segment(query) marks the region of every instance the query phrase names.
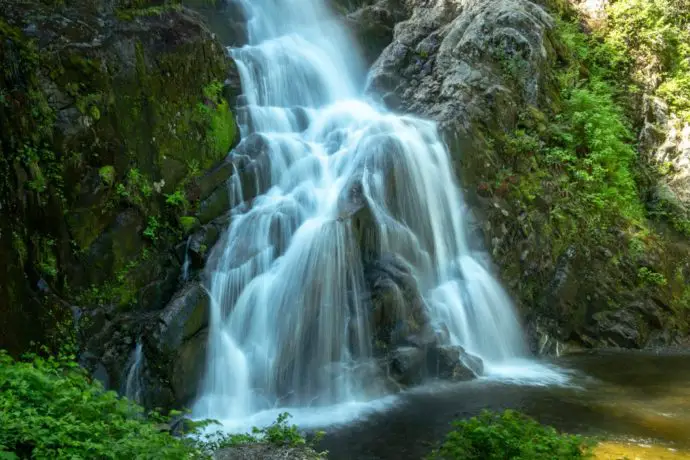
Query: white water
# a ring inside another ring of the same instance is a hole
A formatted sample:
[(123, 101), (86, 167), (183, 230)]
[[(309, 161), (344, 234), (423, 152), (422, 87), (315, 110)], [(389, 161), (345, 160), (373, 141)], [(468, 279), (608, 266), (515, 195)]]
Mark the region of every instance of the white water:
[(143, 381), (142, 383), (144, 358), (142, 344), (141, 342), (137, 342), (135, 350), (129, 360), (129, 364), (123, 391), (124, 395), (130, 400), (140, 404), (142, 403), (142, 397)]
[(320, 414), (360, 413), (365, 401), (386, 401), (371, 349), (371, 327), (365, 299), (362, 255), (352, 210), (365, 206), (374, 216), (378, 251), (398, 254), (412, 266), (436, 329), (447, 333), (448, 341), (484, 358), (488, 370), (526, 353), (520, 327), (508, 296), (476, 255), (472, 254), (466, 240), (464, 217), (466, 211), (447, 152), (434, 123), (378, 110), (365, 102), (355, 86), (362, 72), (354, 45), (328, 14), (320, 0), (246, 0), (250, 45), (231, 51), (239, 67), (249, 115), (241, 127), (243, 138), (258, 131), (267, 143), (270, 163), (261, 178), (271, 182), (269, 190), (236, 213), (210, 274), (211, 309), (208, 368), (194, 412), (196, 416), (224, 420), (229, 426), (273, 413), (277, 407), (290, 407), (293, 414), (307, 407), (329, 407)]

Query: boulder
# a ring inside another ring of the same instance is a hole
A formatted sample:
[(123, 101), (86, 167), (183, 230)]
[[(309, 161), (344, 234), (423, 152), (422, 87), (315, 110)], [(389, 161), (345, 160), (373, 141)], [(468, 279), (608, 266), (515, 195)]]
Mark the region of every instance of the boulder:
[(478, 357), (467, 353), (463, 348), (459, 346), (439, 345), (428, 349), (426, 357), (427, 372), (432, 376), (447, 380), (456, 381), (471, 380), (483, 374), (483, 361)]
[(400, 257), (392, 254), (384, 254), (378, 259), (372, 261), (365, 265), (364, 271), (366, 284), (369, 293), (368, 300), (371, 310), (371, 318), (370, 323), (373, 329), (373, 339), (377, 349), (390, 349), (402, 345), (415, 345), (426, 346), (423, 339), (426, 335), (428, 341), (434, 339), (428, 335), (429, 323), (426, 305), (419, 291), (417, 283), (408, 266)]
[(178, 352), (179, 348), (186, 340), (190, 339), (208, 326), (209, 317), (210, 299), (206, 290), (197, 282), (191, 282), (176, 294), (159, 316), (160, 326), (157, 334), (158, 338), (157, 345), (163, 352), (174, 353)]

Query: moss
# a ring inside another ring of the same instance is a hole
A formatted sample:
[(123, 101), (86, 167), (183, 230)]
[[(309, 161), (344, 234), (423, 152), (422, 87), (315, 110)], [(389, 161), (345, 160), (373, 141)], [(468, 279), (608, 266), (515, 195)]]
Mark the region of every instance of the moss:
[(110, 186), (114, 184), (115, 178), (115, 168), (111, 165), (100, 167), (99, 172), (99, 176), (104, 184)]
[[(154, 302), (156, 307), (167, 299), (156, 297), (159, 265), (174, 272), (170, 264), (156, 262), (180, 241), (182, 231), (188, 232), (200, 225), (190, 214), (194, 205), (176, 195), (190, 181), (226, 155), (236, 136), (233, 116), (219, 91), (205, 96), (206, 87), (227, 77), (229, 62), (222, 46), (190, 15), (172, 1), (156, 8), (141, 0), (119, 11), (120, 19), (105, 10), (93, 16), (92, 5), (66, 6), (58, 11), (42, 4), (20, 5), (0, 21), (0, 118), (0, 200), (3, 210), (2, 234), (12, 234), (14, 248), (0, 248), (12, 263), (7, 286), (0, 286), (0, 295), (6, 297), (11, 289), (15, 304), (25, 305), (25, 292), (35, 286), (34, 276), (41, 276), (59, 296), (72, 305), (115, 304), (125, 307)], [(115, 39), (85, 48), (71, 45), (86, 33), (103, 33), (105, 23)], [(22, 28), (38, 19), (51, 39), (35, 41), (23, 35)], [(208, 112), (199, 111), (199, 104), (207, 105)], [(59, 123), (55, 110), (60, 107)], [(32, 286), (24, 290), (27, 279)], [(117, 23), (125, 18), (130, 24)]]
[(179, 223), (184, 233), (188, 234), (195, 230), (200, 226), (200, 222), (196, 217), (190, 216), (183, 216), (179, 218)]

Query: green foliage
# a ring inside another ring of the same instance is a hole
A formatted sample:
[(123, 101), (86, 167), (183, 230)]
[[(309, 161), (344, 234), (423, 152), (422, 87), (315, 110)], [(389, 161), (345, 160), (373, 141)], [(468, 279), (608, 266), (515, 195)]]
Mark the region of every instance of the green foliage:
[(115, 180), (115, 168), (111, 165), (107, 165), (109, 166), (104, 166), (99, 169), (99, 175), (103, 183), (109, 186), (113, 184)]
[[(682, 116), (686, 121), (690, 121), (690, 4), (683, 0), (619, 0), (611, 3), (607, 10), (608, 16), (608, 27), (601, 31), (602, 38), (611, 51), (614, 58), (609, 64), (622, 75), (632, 75), (638, 85), (655, 90), (655, 94), (668, 102), (673, 111)], [(649, 80), (650, 74), (655, 74), (661, 77), (661, 82), (658, 86)]]
[(641, 282), (647, 284), (659, 286), (663, 286), (667, 284), (667, 279), (663, 274), (653, 271), (646, 267), (641, 267), (638, 271), (638, 277)]
[(158, 232), (161, 225), (158, 220), (155, 216), (149, 216), (148, 220), (148, 224), (144, 231), (143, 230), (143, 235), (149, 239), (154, 242), (158, 239)]
[(111, 391), (105, 391), (100, 383), (89, 378), (87, 374), (74, 360), (73, 347), (67, 346), (58, 357), (44, 357), (33, 354), (25, 356), (23, 361), (15, 361), (4, 350), (0, 350), (0, 459), (34, 458), (41, 459), (57, 458), (148, 459), (210, 459), (214, 450), (239, 444), (256, 443), (270, 443), (281, 446), (309, 446), (321, 437), (321, 433), (308, 442), (296, 426), (288, 424), (289, 413), (282, 413), (275, 423), (265, 428), (254, 428), (251, 434), (229, 435), (218, 432), (202, 436), (200, 431), (217, 422), (210, 420), (195, 422), (185, 419), (183, 425), (184, 437), (173, 437), (166, 429), (181, 412), (172, 411), (166, 417), (155, 411), (146, 413), (144, 409)]
[[(558, 37), (565, 46), (563, 64), (557, 75), (561, 90), (561, 102), (556, 113), (546, 114), (530, 106), (520, 115), (519, 128), (496, 144), (507, 166), (496, 172), (494, 184), (486, 184), (494, 195), (510, 197), (524, 217), (520, 225), (527, 234), (538, 233), (550, 242), (553, 257), (559, 257), (565, 249), (573, 245), (587, 247), (608, 243), (614, 236), (601, 230), (608, 227), (621, 228), (634, 238), (645, 226), (644, 208), (636, 184), (636, 164), (637, 158), (631, 126), (616, 99), (617, 90), (608, 82), (608, 69), (600, 63), (607, 61), (607, 51), (580, 30), (578, 24), (559, 21), (556, 30)], [(534, 209), (537, 201), (543, 206), (548, 206), (548, 215), (545, 219)]]
[(176, 438), (158, 428), (163, 423), (168, 423), (170, 419), (154, 412), (147, 414), (139, 407), (109, 391), (105, 391), (97, 381), (91, 381), (83, 370), (73, 361), (74, 357), (50, 358), (31, 356), (29, 362), (16, 362), (4, 352), (0, 350), (0, 458), (113, 458), (144, 458), (169, 459), (202, 458), (204, 453), (200, 445), (191, 438)]
[[(280, 414), (275, 422), (269, 426), (263, 428), (253, 427), (251, 433), (230, 434), (226, 434), (218, 432), (207, 435), (204, 442), (207, 450), (211, 451), (228, 447), (239, 445), (263, 443), (269, 443), (277, 446), (286, 447), (306, 447), (311, 448), (326, 434), (322, 431), (317, 432), (311, 439), (307, 439), (299, 430), (297, 426), (288, 423), (288, 419), (292, 416), (286, 412)], [(316, 454), (319, 459), (326, 453)]]
[(521, 460), (572, 460), (590, 458), (589, 449), (584, 440), (577, 436), (558, 433), (554, 428), (542, 425), (527, 416), (508, 410), (501, 414), (497, 414), (485, 411), (478, 416), (470, 419), (454, 422), (454, 430), (448, 434), (442, 446), (426, 458), (430, 460), (502, 460), (506, 459)]
[(151, 198), (154, 189), (152, 184), (149, 179), (136, 168), (132, 168), (128, 172), (124, 183), (117, 184), (116, 189), (118, 196), (126, 201), (130, 204), (135, 206), (145, 213), (149, 212), (151, 205)]
[(52, 279), (56, 278), (58, 273), (57, 262), (54, 250), (55, 240), (46, 238), (34, 237), (32, 239), (34, 244), (37, 249), (37, 265), (42, 274)]
[(180, 226), (185, 234), (189, 233), (195, 229), (200, 225), (199, 221), (196, 217), (190, 216), (181, 216), (179, 219)]
[(172, 207), (181, 208), (187, 208), (188, 204), (187, 200), (183, 191), (178, 190), (171, 194), (166, 194), (166, 204)]

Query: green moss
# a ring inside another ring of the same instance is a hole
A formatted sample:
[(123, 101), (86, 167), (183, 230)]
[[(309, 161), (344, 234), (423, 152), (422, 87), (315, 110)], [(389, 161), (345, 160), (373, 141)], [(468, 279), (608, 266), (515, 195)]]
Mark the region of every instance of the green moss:
[(200, 224), (199, 220), (195, 217), (191, 216), (183, 216), (179, 218), (179, 223), (182, 229), (185, 234), (189, 234), (197, 228), (198, 228)]
[(113, 185), (115, 178), (115, 168), (111, 165), (100, 167), (99, 171), (99, 175), (103, 183), (109, 186)]

